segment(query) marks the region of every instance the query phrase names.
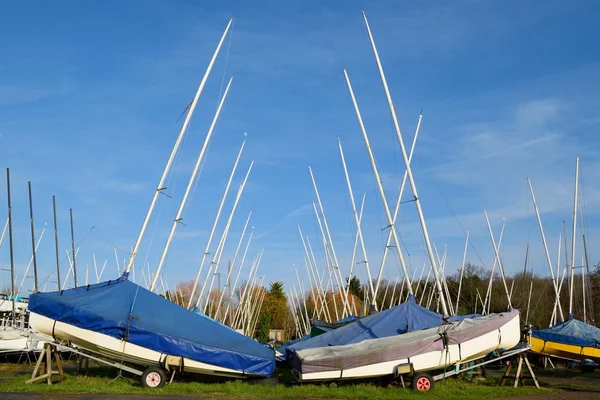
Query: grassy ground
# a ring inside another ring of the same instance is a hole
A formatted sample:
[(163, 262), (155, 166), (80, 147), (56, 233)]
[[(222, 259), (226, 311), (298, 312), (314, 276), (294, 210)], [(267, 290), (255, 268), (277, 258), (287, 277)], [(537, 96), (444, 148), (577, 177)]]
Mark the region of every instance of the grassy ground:
[[(28, 366), (16, 366), (12, 364), (0, 364), (0, 389), (5, 392), (70, 393), (96, 393), (167, 394), (188, 395), (206, 398), (235, 398), (322, 399), (432, 399), (444, 398), (446, 400), (459, 399), (478, 399), (541, 394), (534, 388), (530, 387), (514, 389), (510, 387), (499, 387), (497, 378), (484, 381), (470, 382), (459, 379), (453, 379), (437, 382), (433, 390), (428, 393), (416, 393), (411, 390), (393, 386), (381, 387), (371, 384), (342, 384), (314, 385), (310, 384), (296, 385), (262, 385), (239, 381), (209, 382), (176, 379), (176, 383), (160, 389), (152, 389), (142, 388), (137, 377), (130, 377), (126, 380), (119, 379), (112, 382), (117, 372), (114, 368), (92, 367), (87, 374), (77, 374), (73, 369), (67, 369), (64, 381), (51, 386), (44, 383), (25, 384), (33, 368)], [(542, 389), (547, 393), (550, 389)]]

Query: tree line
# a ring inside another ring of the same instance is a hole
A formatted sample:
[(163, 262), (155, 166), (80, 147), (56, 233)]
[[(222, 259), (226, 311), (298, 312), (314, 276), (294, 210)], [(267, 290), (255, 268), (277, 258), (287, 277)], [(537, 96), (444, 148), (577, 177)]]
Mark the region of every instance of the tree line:
[[(268, 341), (271, 328), (285, 330), (288, 340), (306, 333), (298, 323), (300, 316), (332, 322), (339, 320), (344, 314), (344, 293), (339, 289), (321, 293), (315, 288), (309, 288), (301, 298), (292, 302), (285, 290), (283, 282), (272, 282), (266, 287), (245, 282), (234, 293), (223, 296), (219, 289), (215, 289), (208, 295), (205, 314), (239, 330), (239, 315), (250, 312), (247, 307), (252, 308), (252, 313), (248, 317), (250, 331), (245, 333), (261, 341)], [(512, 307), (521, 310), (521, 322), (523, 327), (530, 326), (535, 329), (547, 328), (553, 322), (562, 322), (556, 303), (555, 289), (550, 277), (534, 275), (530, 272), (520, 272), (506, 277), (506, 288), (499, 272), (492, 275), (479, 265), (467, 263), (464, 268), (458, 309), (454, 310), (456, 315), (495, 313), (506, 311), (508, 307), (507, 290), (510, 297)], [(353, 316), (364, 316), (374, 311), (383, 311), (406, 300), (409, 294), (406, 285), (401, 282), (381, 281), (375, 302), (369, 299), (369, 285), (353, 276), (347, 283), (348, 305)], [(576, 273), (573, 283), (573, 317), (593, 325), (600, 320), (600, 263), (597, 263), (586, 277), (586, 284), (584, 288), (581, 272)], [(419, 304), (441, 313), (440, 304), (433, 279), (412, 281), (413, 294)], [(556, 277), (564, 319), (568, 318), (570, 275), (567, 271), (566, 277)], [(179, 283), (173, 292), (168, 292), (166, 297), (187, 307), (193, 281)], [(454, 309), (456, 305), (460, 279), (460, 271), (446, 277), (447, 293)], [(248, 298), (252, 298), (253, 304), (248, 306)], [(373, 303), (377, 304), (377, 310), (372, 309)], [(216, 308), (222, 296), (221, 305)]]

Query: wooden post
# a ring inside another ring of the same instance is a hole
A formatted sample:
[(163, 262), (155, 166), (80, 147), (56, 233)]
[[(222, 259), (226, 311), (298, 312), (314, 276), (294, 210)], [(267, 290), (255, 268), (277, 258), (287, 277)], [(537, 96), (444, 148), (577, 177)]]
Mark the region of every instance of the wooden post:
[(514, 384), (514, 388), (517, 388), (518, 385), (520, 380), (522, 379), (522, 372), (523, 356), (521, 355), (519, 355), (518, 359), (518, 363), (517, 370), (515, 375)]
[[(523, 362), (525, 362), (525, 365), (529, 374), (529, 378), (531, 378), (538, 389), (540, 388), (539, 384), (531, 366), (529, 362), (526, 354), (520, 354), (517, 356), (515, 356), (510, 360), (506, 371), (502, 377), (500, 384), (501, 387), (506, 380), (514, 379), (513, 387), (517, 388), (519, 384), (523, 385)], [(516, 372), (514, 376), (511, 375), (512, 368), (515, 363), (517, 364), (517, 368)]]
[(525, 354), (524, 358), (526, 365), (533, 381), (536, 387), (537, 388), (539, 389), (540, 387), (536, 377), (526, 355)]
[[(52, 385), (53, 377), (58, 376), (60, 381), (64, 377), (64, 373), (61, 362), (60, 356), (57, 350), (56, 346), (46, 343), (37, 362), (31, 377), (26, 383), (33, 383), (42, 380), (46, 380), (48, 385)], [(53, 357), (57, 367), (56, 371), (52, 369), (53, 361)]]

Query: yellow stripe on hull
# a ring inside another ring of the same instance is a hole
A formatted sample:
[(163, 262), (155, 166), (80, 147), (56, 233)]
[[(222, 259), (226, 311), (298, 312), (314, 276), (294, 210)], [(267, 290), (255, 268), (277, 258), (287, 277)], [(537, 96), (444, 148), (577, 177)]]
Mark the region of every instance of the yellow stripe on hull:
[(544, 355), (577, 360), (590, 359), (600, 364), (600, 349), (593, 347), (586, 347), (550, 341), (545, 341), (541, 339), (530, 336), (529, 339), (531, 347), (531, 351), (535, 353)]

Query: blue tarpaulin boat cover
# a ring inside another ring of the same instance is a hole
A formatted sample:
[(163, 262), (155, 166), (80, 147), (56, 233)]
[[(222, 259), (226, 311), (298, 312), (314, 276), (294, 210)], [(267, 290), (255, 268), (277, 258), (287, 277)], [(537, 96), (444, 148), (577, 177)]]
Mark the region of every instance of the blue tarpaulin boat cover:
[(287, 349), (288, 356), (302, 349), (351, 344), (360, 342), (367, 339), (382, 338), (438, 326), (444, 323), (443, 316), (417, 304), (414, 296), (410, 295), (406, 302), (389, 309), (363, 318), (305, 341), (291, 345)]
[(538, 330), (532, 330), (532, 336), (545, 341), (550, 341), (558, 343), (568, 344), (586, 347), (591, 347), (600, 348), (600, 329), (596, 327), (575, 319), (568, 319), (549, 328)]
[(275, 368), (274, 354), (272, 350), (253, 340), (205, 316), (201, 316), (143, 288), (122, 277), (117, 280), (56, 292), (32, 294), (29, 300), (30, 311), (55, 320), (116, 338), (156, 351), (247, 373), (270, 376)]

